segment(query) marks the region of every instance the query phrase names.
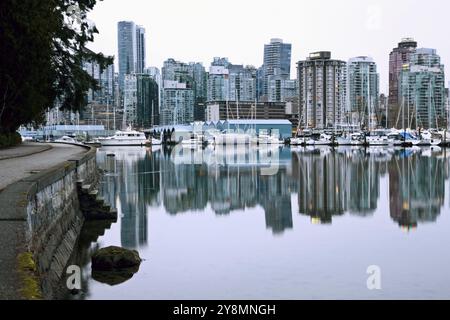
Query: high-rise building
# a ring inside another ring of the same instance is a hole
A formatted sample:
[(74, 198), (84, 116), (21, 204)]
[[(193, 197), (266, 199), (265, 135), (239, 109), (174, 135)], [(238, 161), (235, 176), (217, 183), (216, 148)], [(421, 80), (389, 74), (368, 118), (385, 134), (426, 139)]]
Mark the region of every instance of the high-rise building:
[[(173, 59), (169, 59), (164, 62), (162, 73), (163, 88), (162, 103), (162, 108), (161, 110), (163, 123), (167, 125), (176, 124), (185, 124), (196, 120), (200, 121), (204, 120), (205, 105), (207, 94), (206, 90), (207, 84), (207, 77), (205, 69), (202, 64), (193, 62), (189, 63), (180, 62)], [(174, 101), (178, 99), (181, 101)]]
[(346, 96), (347, 63), (343, 61), (331, 59), (331, 52), (317, 52), (310, 54), (309, 58), (303, 61), (299, 61), (297, 65), (298, 71), (300, 115), (300, 125), (304, 127), (321, 129), (338, 127), (346, 122), (345, 116)]
[(150, 75), (146, 74), (126, 74), (124, 82), (124, 126), (131, 126), (143, 129), (152, 127), (155, 125), (159, 124), (158, 98), (159, 90), (156, 81), (152, 79)]
[(283, 76), (277, 74), (268, 77), (268, 102), (286, 102), (289, 100), (298, 96), (298, 81), (296, 80), (287, 79)]
[(361, 56), (349, 60), (348, 65), (348, 107), (349, 117), (351, 124), (373, 129), (377, 126), (377, 110), (379, 102), (379, 75), (377, 71), (377, 66), (372, 58)]
[(163, 82), (166, 81), (177, 81), (181, 83), (185, 83), (190, 90), (194, 85), (194, 81), (191, 70), (193, 68), (188, 64), (183, 62), (177, 61), (171, 58), (169, 58), (164, 62), (162, 70), (162, 78)]
[(227, 67), (218, 65), (212, 65), (209, 70), (207, 86), (207, 102), (220, 101), (227, 101), (229, 94), (228, 92), (229, 88), (229, 71)]
[(162, 78), (160, 70), (156, 67), (149, 67), (144, 69), (144, 73), (150, 75), (150, 77), (154, 80), (155, 80), (158, 85), (159, 91), (159, 97), (158, 102), (159, 102), (158, 106), (158, 110), (160, 109), (162, 101)]
[(257, 82), (257, 70), (252, 66), (234, 65), (229, 62), (227, 58), (215, 58), (211, 65), (208, 77), (207, 94), (207, 102), (233, 101), (248, 102), (253, 102), (256, 100)]
[[(103, 69), (101, 68), (99, 64), (93, 61), (83, 61), (82, 66), (85, 71), (94, 79), (97, 81), (99, 87), (96, 90), (90, 89), (86, 92), (87, 98), (87, 105), (79, 115), (79, 120), (81, 124), (99, 124), (104, 125), (106, 129), (112, 128), (115, 108), (117, 96), (116, 95), (114, 64), (112, 64)], [(85, 49), (86, 51), (90, 51), (89, 49)]]
[(137, 77), (135, 73), (130, 74), (125, 74), (124, 77), (123, 95), (124, 103), (124, 107), (123, 128), (125, 128), (128, 126), (135, 126), (137, 119)]
[(205, 68), (201, 63), (196, 63), (192, 62), (188, 65), (190, 65), (190, 70), (194, 83), (193, 90), (194, 88), (194, 95), (195, 99), (194, 106), (194, 121), (205, 121), (205, 112), (207, 97), (207, 74)]
[(136, 26), (136, 73), (140, 73), (138, 74), (144, 73), (144, 69), (146, 68), (146, 47), (145, 30), (146, 29), (141, 26)]
[(228, 92), (229, 94), (228, 99), (229, 101), (250, 102), (254, 102), (256, 99), (256, 68), (249, 66), (244, 67), (243, 65), (232, 65), (230, 64), (228, 68), (229, 72), (229, 82), (228, 80), (229, 87)]
[(83, 69), (93, 78), (97, 81), (99, 86), (99, 90), (95, 90), (89, 89), (88, 93), (87, 98), (88, 103), (96, 102), (102, 104), (113, 104), (115, 99), (114, 84), (115, 79), (114, 64), (109, 65), (109, 66), (102, 70), (99, 64), (95, 62), (89, 61), (83, 61)]
[(130, 21), (119, 21), (118, 24), (118, 47), (119, 69), (119, 86), (123, 91), (125, 75), (133, 73), (137, 71), (137, 41), (136, 37), (137, 35), (136, 26), (134, 22)]
[(274, 38), (276, 39), (271, 39), (270, 44), (266, 44), (264, 47), (264, 60), (262, 68), (262, 95), (267, 97), (268, 93), (268, 77), (272, 76), (277, 74), (286, 79), (290, 79), (291, 59), (291, 55), (292, 45), (287, 43), (283, 43), (283, 39), (278, 39)]
[(399, 43), (397, 48), (394, 48), (390, 54), (389, 69), (389, 81), (388, 116), (387, 122), (389, 127), (395, 127), (399, 128), (399, 124), (398, 121), (401, 104), (399, 92), (400, 90), (400, 86), (399, 82), (400, 74), (404, 66), (410, 64), (411, 56), (415, 53), (417, 46), (417, 42), (410, 38), (406, 38)]
[(445, 82), (444, 65), (441, 64), (441, 60), (435, 49), (427, 49), (423, 48), (418, 50), (411, 56), (409, 65), (405, 65), (400, 73), (399, 98), (401, 102), (397, 126), (404, 128), (442, 128), (447, 126)]
[(194, 121), (194, 103), (195, 99), (194, 94), (194, 90), (187, 87), (186, 83), (182, 83), (175, 81), (165, 80), (163, 86), (163, 102), (161, 110), (161, 125), (177, 125), (190, 123)]

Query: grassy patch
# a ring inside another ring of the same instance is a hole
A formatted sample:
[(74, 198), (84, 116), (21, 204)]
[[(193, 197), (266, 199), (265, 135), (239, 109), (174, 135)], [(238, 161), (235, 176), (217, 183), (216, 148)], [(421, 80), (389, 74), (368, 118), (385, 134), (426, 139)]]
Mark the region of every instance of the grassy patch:
[(29, 300), (42, 300), (42, 294), (39, 279), (37, 275), (37, 269), (32, 254), (29, 252), (19, 254), (18, 259), (18, 264), (19, 272), (21, 280), (21, 287), (20, 292), (23, 298)]

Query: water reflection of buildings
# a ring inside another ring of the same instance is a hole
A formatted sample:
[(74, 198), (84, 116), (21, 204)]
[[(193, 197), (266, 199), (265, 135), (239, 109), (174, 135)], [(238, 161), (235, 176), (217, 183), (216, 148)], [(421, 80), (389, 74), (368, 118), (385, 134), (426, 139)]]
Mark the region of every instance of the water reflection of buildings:
[[(414, 227), (420, 222), (435, 221), (443, 206), (445, 194), (445, 180), (448, 176), (449, 166), (447, 159), (441, 154), (426, 157), (423, 153), (409, 154), (392, 149), (370, 150), (347, 148), (310, 150), (302, 148), (293, 152), (287, 148), (277, 148), (272, 150), (261, 150), (254, 152), (239, 150), (185, 150), (167, 149), (152, 152), (147, 149), (124, 149), (110, 150), (116, 157), (108, 157), (108, 151), (100, 151), (98, 157), (100, 165), (108, 171), (104, 181), (104, 195), (109, 203), (115, 204), (121, 214), (121, 237), (123, 246), (134, 248), (147, 244), (147, 215), (149, 208), (163, 206), (166, 212), (173, 215), (194, 211), (203, 212), (209, 208), (217, 215), (228, 215), (233, 212), (259, 207), (264, 210), (266, 227), (276, 234), (293, 228), (291, 194), (298, 194), (299, 214), (310, 216), (313, 223), (332, 223), (332, 218), (347, 213), (364, 217), (373, 215), (377, 208), (382, 190), (388, 192), (385, 181), (389, 182), (390, 216), (402, 226)], [(276, 170), (270, 175), (263, 174), (269, 164), (276, 164)], [(382, 183), (386, 188), (381, 188), (381, 176), (389, 175)]]
[(280, 151), (277, 146), (271, 159), (278, 161), (285, 159), (287, 163), (282, 165), (277, 163), (277, 168), (273, 175), (264, 175), (261, 159), (267, 159), (266, 155), (259, 154), (261, 151), (249, 153), (244, 150), (229, 150), (201, 151), (185, 150), (167, 155), (166, 160), (161, 163), (161, 180), (164, 187), (162, 192), (163, 202), (166, 209), (170, 214), (177, 214), (188, 211), (204, 210), (209, 203), (216, 215), (227, 215), (234, 211), (255, 207), (259, 205), (264, 209), (267, 227), (275, 233), (281, 233), (285, 230), (292, 228), (292, 212), (290, 199), (292, 179), (287, 173), (286, 165), (289, 164), (290, 154), (289, 150)]
[(134, 148), (121, 148), (119, 149), (99, 151), (98, 159), (100, 166), (107, 171), (104, 181), (103, 194), (108, 202), (119, 209), (121, 214), (121, 238), (122, 246), (129, 248), (136, 248), (147, 244), (148, 235), (147, 212), (147, 207), (158, 203), (158, 196), (160, 187), (159, 176), (159, 165), (158, 154), (151, 153), (149, 149), (142, 148), (138, 149)]
[(389, 163), (390, 210), (390, 214), (393, 220), (397, 222), (400, 226), (407, 228), (413, 228), (417, 227), (418, 223), (431, 222), (435, 222), (440, 213), (445, 201), (445, 179), (448, 178), (447, 161), (446, 157), (432, 156), (424, 156), (417, 153), (409, 154), (405, 151), (398, 153), (394, 159)]
[(298, 200), (300, 213), (311, 217), (313, 223), (332, 223), (332, 216), (341, 216), (348, 211), (353, 214), (365, 216), (372, 213), (376, 210), (380, 192), (378, 164), (361, 149), (340, 149), (334, 152), (327, 148), (319, 150), (304, 150), (300, 153), (295, 153), (293, 159), (294, 175), (298, 178), (299, 187)]
[(346, 167), (347, 172), (346, 173), (348, 181), (346, 182), (348, 193), (348, 209), (351, 214), (362, 216), (373, 215), (376, 209), (380, 195), (380, 178), (382, 169), (379, 167), (383, 167), (380, 163), (361, 149), (353, 151), (352, 157), (349, 160)]

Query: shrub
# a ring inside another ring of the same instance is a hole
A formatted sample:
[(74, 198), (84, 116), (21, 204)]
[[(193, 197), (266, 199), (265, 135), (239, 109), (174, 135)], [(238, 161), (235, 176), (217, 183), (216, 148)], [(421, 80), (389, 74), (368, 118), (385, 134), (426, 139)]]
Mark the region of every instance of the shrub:
[(12, 133), (10, 133), (0, 134), (0, 148), (6, 148), (14, 146), (16, 146), (22, 143), (22, 139), (20, 134), (16, 132)]

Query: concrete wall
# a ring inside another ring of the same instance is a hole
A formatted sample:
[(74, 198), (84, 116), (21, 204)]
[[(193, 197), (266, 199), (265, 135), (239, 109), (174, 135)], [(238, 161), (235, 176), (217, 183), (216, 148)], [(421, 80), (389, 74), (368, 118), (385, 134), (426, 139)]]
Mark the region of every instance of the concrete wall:
[[(86, 152), (47, 171), (35, 174), (12, 185), (0, 193), (0, 203), (6, 203), (2, 216), (18, 223), (15, 241), (19, 242), (15, 249), (15, 255), (19, 257), (30, 253), (35, 263), (35, 273), (38, 280), (42, 298), (49, 299), (54, 298), (54, 290), (60, 282), (65, 273), (65, 269), (77, 240), (84, 222), (84, 217), (80, 210), (77, 188), (77, 182), (83, 179), (83, 184), (98, 184), (98, 173), (95, 156), (97, 150), (91, 149)], [(10, 292), (8, 297), (4, 292), (5, 298), (33, 298), (29, 286), (30, 279), (24, 280), (23, 272), (30, 272), (30, 270), (21, 270), (20, 262), (11, 279)], [(10, 267), (14, 266), (9, 261)]]

